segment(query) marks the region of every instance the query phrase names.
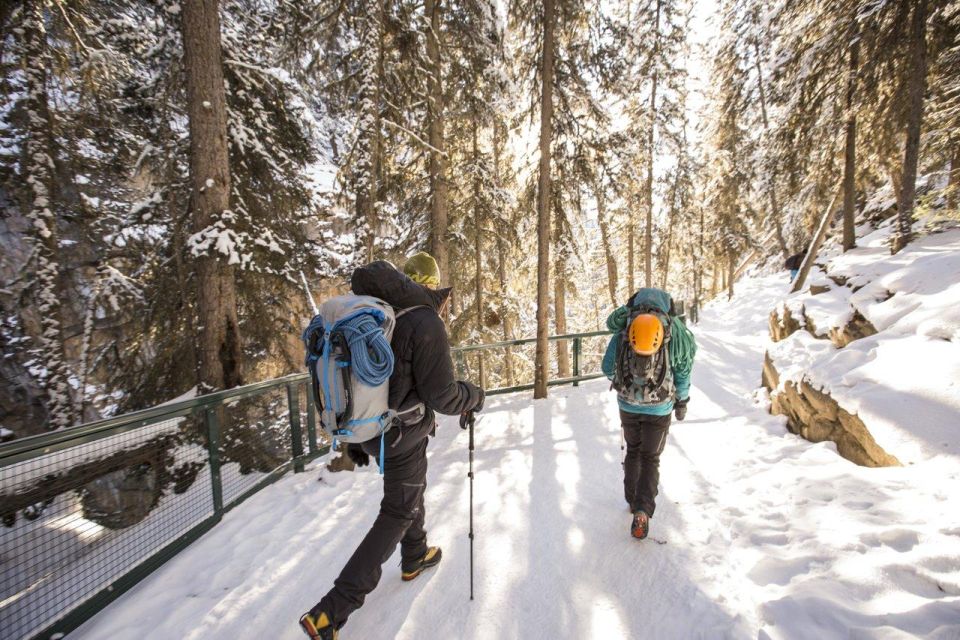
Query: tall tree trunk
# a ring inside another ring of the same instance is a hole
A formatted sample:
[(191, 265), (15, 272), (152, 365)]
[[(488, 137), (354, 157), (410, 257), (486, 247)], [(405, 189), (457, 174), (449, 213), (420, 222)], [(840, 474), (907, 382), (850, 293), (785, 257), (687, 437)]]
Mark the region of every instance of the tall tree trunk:
[(694, 302), (695, 316), (694, 320), (698, 322), (700, 311), (702, 305), (703, 279), (704, 235), (704, 210), (700, 206), (698, 249), (694, 252), (694, 265), (693, 270), (695, 275), (694, 288)]
[[(554, 299), (555, 329), (558, 335), (563, 335), (567, 333), (566, 314), (566, 271), (563, 265), (557, 263), (554, 274)], [(571, 364), (568, 341), (556, 341), (558, 370), (558, 377), (563, 378), (571, 376)]]
[(893, 239), (892, 252), (895, 253), (904, 248), (911, 238), (914, 212), (921, 129), (922, 125), (927, 68), (927, 58), (925, 34), (927, 14), (927, 0), (904, 0), (913, 6), (910, 29), (909, 71), (906, 80), (907, 84), (908, 106), (906, 138), (902, 172), (902, 187), (898, 203), (897, 232)]
[(670, 260), (672, 239), (677, 211), (677, 206), (676, 199), (679, 186), (680, 175), (678, 166), (677, 174), (671, 188), (670, 201), (669, 217), (667, 221), (667, 234), (664, 244), (664, 258), (661, 273), (661, 287), (666, 290), (669, 271), (669, 264)]
[[(775, 167), (771, 172), (767, 189), (771, 210), (771, 217), (774, 224), (775, 236), (782, 255), (786, 259), (790, 254), (786, 244), (782, 228), (781, 212), (776, 192), (776, 172)], [(761, 64), (761, 54), (758, 41), (754, 41), (754, 50), (755, 54), (754, 61), (758, 79), (758, 86), (762, 120), (765, 135), (769, 134), (769, 124), (766, 106), (766, 96)]]
[[(566, 264), (568, 257), (568, 253), (563, 246), (562, 229), (559, 210), (557, 208), (557, 217), (554, 227), (556, 254), (554, 269), (554, 324), (557, 335), (563, 335), (567, 333), (566, 314), (566, 291), (567, 279)], [(556, 341), (558, 372), (558, 377), (563, 378), (570, 376), (570, 364), (569, 343), (565, 341)]]
[(544, 0), (543, 45), (542, 49), (541, 76), (542, 81), (539, 147), (540, 154), (539, 167), (539, 181), (537, 198), (538, 212), (538, 258), (537, 281), (537, 336), (535, 361), (534, 399), (547, 398), (547, 384), (549, 375), (548, 320), (551, 222), (550, 212), (552, 203), (551, 190), (551, 145), (553, 136), (552, 117), (553, 107), (555, 11), (554, 0)]
[(855, 203), (856, 136), (857, 122), (856, 113), (854, 107), (854, 97), (856, 89), (856, 81), (859, 65), (858, 57), (859, 49), (859, 34), (854, 27), (851, 31), (853, 40), (850, 47), (846, 102), (847, 115), (846, 126), (843, 212), (842, 239), (842, 246), (844, 252), (856, 247), (854, 211)]
[[(506, 243), (499, 233), (497, 237), (498, 253), (498, 274), (500, 285), (500, 297), (502, 301), (506, 301), (507, 289), (506, 266)], [(515, 382), (515, 368), (512, 347), (505, 347), (505, 373), (508, 386), (513, 386)], [(501, 318), (503, 334), (503, 341), (514, 340), (511, 318), (506, 304), (501, 305)]]
[(949, 187), (948, 208), (956, 212), (960, 199), (960, 139), (953, 142), (954, 153), (951, 162), (951, 171), (948, 183)]
[(53, 199), (54, 193), (52, 119), (49, 109), (47, 86), (47, 67), (50, 62), (44, 18), (45, 2), (36, 1), (25, 4), (23, 20), (24, 66), (27, 87), (26, 100), (27, 135), (22, 166), (30, 198), (27, 216), (30, 221), (37, 267), (33, 291), (40, 322), (40, 334), (36, 337), (38, 368), (46, 371), (39, 379), (47, 394), (48, 429), (60, 429), (73, 426), (74, 414), (69, 381), (69, 369), (66, 362), (63, 341), (62, 295), (59, 283), (59, 262), (60, 250)]
[(429, 140), (430, 148), (429, 174), (431, 194), (430, 205), (430, 252), (436, 260), (443, 282), (449, 282), (449, 270), (447, 240), (448, 214), (448, 190), (447, 186), (444, 129), (444, 117), (445, 107), (442, 83), (442, 64), (439, 39), (441, 9), (439, 0), (425, 0), (424, 7), (425, 15), (429, 21), (426, 37), (427, 52), (430, 65), (428, 77), (428, 95), (427, 112), (429, 124)]
[(652, 83), (649, 107), (650, 126), (648, 134), (648, 152), (647, 172), (645, 189), (646, 211), (645, 246), (644, 251), (645, 287), (653, 286), (652, 264), (653, 222), (653, 192), (654, 152), (656, 121), (656, 104), (658, 84), (658, 75), (657, 58), (660, 48), (660, 37), (659, 26), (661, 7), (661, 0), (657, 0), (654, 30), (655, 37), (653, 59)]
[(627, 295), (632, 295), (637, 290), (635, 284), (636, 262), (636, 251), (635, 242), (636, 230), (632, 215), (630, 215), (630, 220), (628, 223), (628, 265), (627, 282), (628, 290)]
[[(476, 327), (481, 343), (484, 329), (483, 310), (482, 247), (482, 214), (480, 204), (481, 190), (480, 175), (477, 170), (473, 181), (474, 215), (474, 274)], [(480, 162), (477, 135), (477, 123), (475, 118), (472, 125), (472, 148), (473, 162), (475, 166)], [(484, 352), (478, 351), (479, 379), (481, 388), (486, 388), (486, 373)]]
[(615, 309), (618, 306), (617, 301), (617, 270), (616, 263), (611, 244), (610, 237), (609, 222), (606, 217), (605, 200), (599, 180), (594, 182), (594, 191), (597, 204), (597, 213), (606, 263), (607, 271), (608, 288), (610, 296), (611, 304)]
[[(222, 69), (218, 0), (195, 0), (183, 4), (181, 9), (190, 139), (191, 210), (195, 237), (208, 231), (229, 208), (231, 183), (228, 152), (226, 102)], [(229, 388), (241, 384), (241, 343), (238, 319), (234, 266), (227, 264), (212, 249), (197, 257), (198, 305), (200, 320), (200, 384), (206, 390)]]
[(384, 71), (383, 52), (383, 0), (374, 0), (368, 4), (368, 13), (363, 19), (363, 30), (361, 34), (361, 86), (359, 98), (360, 122), (357, 142), (355, 187), (356, 195), (356, 215), (358, 224), (364, 230), (360, 240), (367, 261), (373, 261), (377, 223), (377, 204), (381, 188), (382, 155), (381, 116), (381, 90)]
[[(496, 232), (498, 255), (498, 276), (500, 288), (501, 318), (504, 341), (513, 340), (512, 322), (506, 302), (508, 289), (506, 272), (507, 254), (507, 244), (503, 234), (504, 229), (500, 228)], [(500, 168), (502, 147), (504, 143), (500, 123), (495, 121), (493, 130), (494, 136), (493, 142), (494, 158), (494, 178), (497, 188), (501, 187)], [(515, 386), (515, 371), (512, 347), (506, 347), (504, 364), (507, 386)]]
[(735, 265), (736, 256), (732, 251), (728, 253), (727, 264), (727, 274), (726, 278), (728, 294), (728, 299), (732, 299), (734, 295)]

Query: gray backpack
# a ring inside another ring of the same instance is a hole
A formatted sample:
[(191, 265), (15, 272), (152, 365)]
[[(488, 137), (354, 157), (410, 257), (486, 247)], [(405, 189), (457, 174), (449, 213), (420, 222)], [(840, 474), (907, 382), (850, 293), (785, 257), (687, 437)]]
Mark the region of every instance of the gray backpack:
[[(630, 307), (630, 313), (625, 327), (621, 330), (616, 355), (616, 366), (612, 386), (618, 393), (618, 398), (636, 406), (646, 406), (660, 404), (673, 398), (675, 391), (674, 375), (669, 360), (669, 349), (671, 321), (669, 315), (652, 306), (640, 305)], [(628, 336), (629, 327), (636, 316), (641, 314), (652, 314), (657, 316), (664, 328), (664, 338), (657, 352), (649, 356), (640, 355), (630, 346)]]
[[(361, 443), (380, 437), (380, 471), (383, 472), (384, 434), (398, 421), (398, 413), (388, 407), (389, 381), (394, 365), (394, 355), (390, 344), (397, 317), (406, 313), (409, 309), (395, 313), (390, 305), (375, 297), (349, 294), (331, 298), (323, 303), (303, 334), (306, 351), (306, 365), (311, 376), (312, 395), (319, 412), (321, 428), (333, 438), (335, 450), (338, 442)], [(407, 409), (403, 413), (423, 413), (422, 405)]]

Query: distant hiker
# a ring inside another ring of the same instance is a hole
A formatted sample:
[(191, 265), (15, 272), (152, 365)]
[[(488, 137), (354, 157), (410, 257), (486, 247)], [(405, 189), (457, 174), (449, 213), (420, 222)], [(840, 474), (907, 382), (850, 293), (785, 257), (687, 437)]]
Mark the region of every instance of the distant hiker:
[(799, 252), (792, 255), (787, 258), (784, 263), (784, 268), (790, 271), (790, 278), (791, 282), (796, 279), (806, 254), (806, 250)]
[(681, 422), (685, 417), (689, 398), (690, 378), (696, 347), (693, 335), (679, 317), (674, 314), (672, 298), (665, 291), (654, 288), (643, 288), (633, 295), (628, 303), (614, 311), (607, 319), (607, 326), (613, 333), (602, 362), (602, 370), (617, 391), (620, 418), (627, 449), (624, 461), (624, 495), (633, 516), (630, 531), (635, 538), (642, 539), (648, 536), (650, 519), (654, 513), (658, 489), (660, 456), (664, 448), (673, 412)]
[[(441, 557), (440, 547), (428, 547), (425, 527), (424, 492), (426, 484), (428, 436), (435, 432), (435, 412), (452, 415), (482, 410), (484, 391), (469, 382), (455, 380), (446, 329), (440, 315), (449, 298), (450, 289), (437, 289), (440, 282), (436, 262), (428, 254), (422, 253), (413, 257), (405, 266), (406, 276), (387, 262), (379, 261), (356, 270), (352, 277), (353, 294), (378, 297), (398, 311), (390, 345), (394, 355), (394, 368), (389, 380), (389, 407), (400, 412), (416, 407), (421, 409), (419, 415), (385, 432), (383, 464), (384, 492), (379, 513), (370, 530), (334, 582), (334, 587), (300, 620), (301, 628), (313, 639), (332, 640), (337, 638), (339, 630), (379, 582), (383, 565), (400, 543), (402, 578), (406, 582), (417, 577), (424, 569), (439, 564)], [(382, 439), (378, 437), (360, 444), (348, 444), (347, 454), (359, 466), (368, 465), (370, 456), (380, 456)]]

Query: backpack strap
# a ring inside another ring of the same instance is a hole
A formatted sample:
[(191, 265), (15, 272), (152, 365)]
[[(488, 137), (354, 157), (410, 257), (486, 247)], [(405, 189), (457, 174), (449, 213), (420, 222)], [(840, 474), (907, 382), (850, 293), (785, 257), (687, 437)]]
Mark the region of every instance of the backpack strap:
[(397, 310), (395, 314), (395, 318), (398, 319), (408, 313), (417, 309), (424, 308), (428, 308), (426, 309), (432, 308), (427, 305), (417, 305), (410, 307), (406, 308)]

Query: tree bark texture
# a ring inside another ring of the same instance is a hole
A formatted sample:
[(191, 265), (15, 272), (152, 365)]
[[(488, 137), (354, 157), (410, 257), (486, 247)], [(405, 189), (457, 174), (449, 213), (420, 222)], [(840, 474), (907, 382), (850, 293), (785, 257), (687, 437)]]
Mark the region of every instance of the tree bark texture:
[(40, 333), (36, 338), (38, 366), (44, 373), (38, 377), (47, 395), (48, 429), (60, 429), (73, 426), (74, 415), (68, 369), (64, 351), (59, 258), (60, 252), (53, 198), (54, 192), (52, 122), (48, 104), (47, 71), (50, 59), (44, 20), (44, 1), (25, 4), (23, 20), (24, 68), (27, 87), (26, 105), (27, 133), (22, 166), (29, 198), (26, 218), (31, 222), (35, 252), (36, 273), (33, 291), (40, 322)]
[(856, 146), (857, 116), (854, 107), (854, 99), (856, 88), (856, 81), (859, 65), (858, 55), (859, 51), (858, 34), (854, 33), (852, 42), (850, 46), (846, 101), (847, 118), (846, 127), (843, 214), (842, 237), (842, 246), (844, 252), (856, 247), (855, 228), (855, 196)]
[(913, 5), (910, 28), (910, 48), (907, 81), (908, 111), (903, 166), (901, 173), (902, 186), (898, 203), (897, 232), (893, 239), (892, 252), (895, 253), (904, 248), (911, 238), (914, 213), (921, 130), (922, 126), (927, 69), (926, 36), (927, 0), (903, 0)]
[(727, 259), (727, 272), (726, 281), (728, 293), (728, 301), (734, 297), (735, 265), (736, 258), (734, 252), (729, 252)]
[(554, 54), (555, 7), (554, 0), (543, 0), (544, 13), (541, 70), (541, 105), (539, 147), (540, 154), (537, 202), (538, 216), (537, 318), (537, 336), (535, 362), (534, 399), (546, 398), (549, 373), (548, 323), (550, 254), (551, 227), (551, 146), (553, 134), (552, 120), (553, 110)]
[(378, 225), (376, 205), (381, 186), (380, 180), (382, 157), (381, 114), (380, 110), (383, 75), (383, 0), (374, 0), (368, 3), (368, 11), (363, 20), (363, 30), (361, 35), (360, 86), (360, 120), (358, 124), (358, 133), (356, 154), (355, 197), (357, 224), (364, 231), (358, 239), (364, 251), (367, 262), (374, 259), (376, 230)]
[(954, 142), (954, 153), (951, 162), (951, 171), (948, 184), (949, 188), (948, 207), (952, 210), (956, 210), (960, 201), (960, 140)]
[[(194, 238), (211, 231), (228, 210), (231, 188), (227, 136), (227, 117), (221, 54), (218, 0), (193, 0), (182, 4), (181, 10), (190, 140), (191, 208)], [(241, 384), (241, 343), (238, 319), (235, 280), (235, 266), (225, 263), (212, 246), (196, 259), (200, 337), (199, 354), (199, 381), (204, 390), (224, 389)]]
[(429, 21), (426, 37), (427, 52), (430, 65), (428, 80), (428, 111), (430, 155), (429, 172), (431, 194), (430, 205), (430, 252), (437, 262), (442, 282), (449, 282), (449, 264), (447, 244), (448, 220), (448, 193), (444, 130), (444, 117), (445, 107), (442, 80), (442, 64), (440, 40), (440, 19), (441, 9), (439, 0), (425, 0), (424, 7), (425, 15)]

